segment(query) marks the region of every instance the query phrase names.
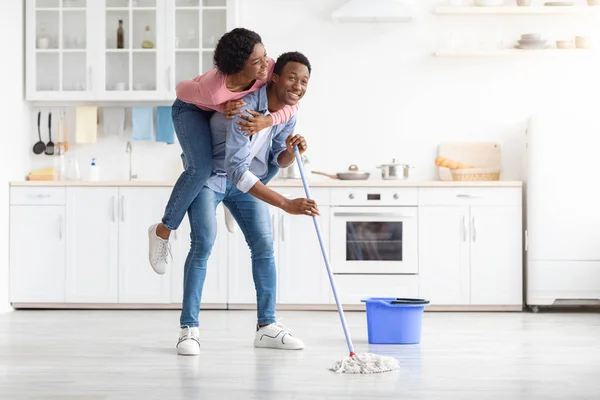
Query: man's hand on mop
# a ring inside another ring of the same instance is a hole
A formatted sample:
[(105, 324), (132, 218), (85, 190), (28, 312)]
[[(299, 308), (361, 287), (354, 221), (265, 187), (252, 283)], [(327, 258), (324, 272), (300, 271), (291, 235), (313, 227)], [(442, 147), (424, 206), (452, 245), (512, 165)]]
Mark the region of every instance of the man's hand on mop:
[(290, 214), (297, 215), (320, 216), (316, 202), (313, 199), (299, 198), (294, 199), (287, 200), (283, 210)]

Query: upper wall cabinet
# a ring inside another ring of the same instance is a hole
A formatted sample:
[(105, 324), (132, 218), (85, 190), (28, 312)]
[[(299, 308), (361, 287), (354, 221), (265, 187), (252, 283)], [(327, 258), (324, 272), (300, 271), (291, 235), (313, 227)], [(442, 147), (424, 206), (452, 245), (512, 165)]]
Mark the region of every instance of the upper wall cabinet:
[(26, 0), (26, 38), (27, 58), (26, 99), (30, 101), (131, 101), (144, 100), (169, 101), (175, 99), (175, 86), (180, 80), (192, 78), (212, 68), (212, 55), (217, 41), (227, 31), (236, 26), (236, 0)]

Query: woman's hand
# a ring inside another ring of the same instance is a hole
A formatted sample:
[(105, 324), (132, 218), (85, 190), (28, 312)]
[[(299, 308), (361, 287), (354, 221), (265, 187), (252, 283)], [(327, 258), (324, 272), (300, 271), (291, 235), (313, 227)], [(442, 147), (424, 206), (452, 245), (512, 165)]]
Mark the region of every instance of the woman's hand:
[(271, 115), (265, 116), (255, 111), (251, 110), (245, 110), (249, 113), (253, 115), (249, 116), (244, 114), (240, 115), (240, 120), (238, 121), (239, 129), (245, 133), (248, 136), (254, 135), (263, 129), (270, 127), (273, 124)]
[(286, 146), (288, 153), (294, 157), (295, 157), (294, 150), (294, 146), (298, 146), (299, 153), (302, 154), (307, 150), (307, 144), (305, 139), (303, 136), (295, 134), (291, 134), (286, 140)]
[(227, 119), (233, 119), (235, 114), (238, 114), (242, 112), (241, 107), (245, 106), (247, 104), (242, 100), (232, 100), (225, 103), (223, 108), (223, 112)]

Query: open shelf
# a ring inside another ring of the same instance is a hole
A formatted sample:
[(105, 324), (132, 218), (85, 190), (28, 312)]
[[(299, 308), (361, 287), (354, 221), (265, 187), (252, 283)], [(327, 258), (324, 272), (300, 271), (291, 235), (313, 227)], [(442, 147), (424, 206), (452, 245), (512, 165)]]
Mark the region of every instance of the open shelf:
[(487, 7), (469, 6), (439, 6), (434, 8), (434, 13), (438, 15), (574, 15), (583, 14), (600, 15), (600, 6), (491, 6)]
[(484, 50), (462, 51), (436, 51), (433, 55), (438, 58), (488, 58), (507, 57), (530, 56), (561, 55), (598, 55), (600, 53), (594, 49), (559, 49), (552, 48), (548, 49), (532, 50), (510, 49)]

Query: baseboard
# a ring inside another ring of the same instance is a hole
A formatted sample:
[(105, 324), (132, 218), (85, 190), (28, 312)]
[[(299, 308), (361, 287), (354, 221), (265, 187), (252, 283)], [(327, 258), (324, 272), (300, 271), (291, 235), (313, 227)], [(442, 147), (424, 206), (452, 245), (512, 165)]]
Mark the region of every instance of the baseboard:
[[(182, 306), (181, 303), (161, 304), (106, 304), (84, 303), (12, 303), (11, 305), (16, 309), (85, 309), (128, 310), (181, 310)], [(208, 310), (212, 309), (217, 310), (227, 310), (227, 304), (204, 304), (200, 306), (202, 310)]]

